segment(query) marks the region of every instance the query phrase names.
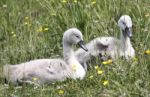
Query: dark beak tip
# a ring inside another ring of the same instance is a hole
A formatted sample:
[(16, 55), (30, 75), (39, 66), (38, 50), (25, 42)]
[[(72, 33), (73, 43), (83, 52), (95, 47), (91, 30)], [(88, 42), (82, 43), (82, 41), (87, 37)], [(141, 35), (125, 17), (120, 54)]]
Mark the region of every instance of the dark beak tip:
[(84, 40), (83, 42), (82, 40), (78, 42), (78, 44), (81, 48), (87, 52), (88, 50), (86, 46), (84, 44)]
[(88, 50), (86, 46), (82, 45), (81, 48), (87, 52)]
[(85, 51), (87, 52), (88, 50), (86, 47)]
[(132, 35), (128, 35), (128, 37), (132, 37)]

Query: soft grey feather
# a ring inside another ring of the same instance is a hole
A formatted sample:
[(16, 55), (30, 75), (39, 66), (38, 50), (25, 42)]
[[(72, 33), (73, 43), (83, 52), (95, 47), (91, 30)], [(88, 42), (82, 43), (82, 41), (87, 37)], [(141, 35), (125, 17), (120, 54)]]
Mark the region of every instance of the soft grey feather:
[[(74, 52), (71, 45), (76, 44), (84, 38), (82, 38), (82, 34), (78, 29), (74, 28), (71, 28), (64, 33), (63, 38), (63, 53), (65, 61), (62, 59), (40, 59), (34, 60), (27, 62), (19, 64), (13, 65), (4, 65), (3, 69), (5, 78), (11, 83), (15, 84), (24, 83), (32, 83), (40, 85), (47, 83), (51, 83), (57, 81), (62, 81), (66, 79), (67, 78), (71, 78), (75, 79), (80, 78), (78, 79), (83, 79), (86, 73), (84, 69), (81, 65), (76, 59), (74, 55)], [(73, 68), (74, 64), (76, 68), (75, 69)]]
[(114, 37), (99, 37), (95, 39), (94, 39), (87, 44), (86, 45), (89, 50), (88, 51), (88, 52), (83, 51), (82, 49), (78, 49), (75, 53), (76, 58), (77, 58), (82, 65), (84, 65), (85, 69), (87, 69), (87, 65), (86, 62), (90, 60), (92, 56), (97, 57), (100, 53), (102, 54), (104, 53), (108, 55), (108, 57), (110, 57), (115, 60), (116, 59), (119, 57), (123, 56), (127, 59), (133, 58), (135, 55), (135, 51), (130, 41), (130, 37), (128, 36), (132, 36), (132, 33), (129, 33), (126, 32), (126, 28), (130, 28), (129, 31), (131, 32), (131, 30), (130, 30), (132, 27), (132, 22), (130, 16), (126, 15), (125, 15), (121, 16), (121, 17), (118, 22), (118, 26), (120, 27), (121, 31), (121, 35), (120, 40)]

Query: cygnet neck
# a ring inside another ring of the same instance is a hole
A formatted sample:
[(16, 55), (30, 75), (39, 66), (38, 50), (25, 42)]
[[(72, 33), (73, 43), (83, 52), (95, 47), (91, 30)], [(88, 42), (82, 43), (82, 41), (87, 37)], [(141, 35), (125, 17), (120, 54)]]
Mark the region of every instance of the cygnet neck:
[(127, 50), (130, 46), (131, 48), (131, 44), (130, 39), (127, 35), (123, 35), (123, 33), (125, 32), (121, 31), (121, 35), (120, 39), (121, 41), (121, 45), (120, 45), (123, 51), (124, 49), (124, 51)]
[(68, 61), (71, 56), (74, 56), (74, 52), (72, 48), (72, 44), (71, 44), (64, 40), (66, 39), (63, 39), (63, 40), (63, 54), (65, 62), (69, 62)]

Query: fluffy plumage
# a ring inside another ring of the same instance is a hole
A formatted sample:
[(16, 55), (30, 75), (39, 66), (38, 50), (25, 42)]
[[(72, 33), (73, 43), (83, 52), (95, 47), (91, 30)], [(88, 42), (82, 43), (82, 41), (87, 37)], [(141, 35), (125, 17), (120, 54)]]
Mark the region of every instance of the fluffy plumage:
[(63, 50), (64, 60), (62, 59), (40, 59), (34, 60), (27, 62), (15, 65), (5, 65), (3, 70), (4, 72), (5, 79), (14, 84), (23, 83), (32, 83), (41, 85), (47, 83), (51, 83), (57, 81), (62, 81), (66, 79), (67, 78), (71, 78), (75, 79), (80, 78), (78, 79), (83, 79), (86, 73), (83, 67), (82, 66), (75, 57), (74, 54), (72, 47), (73, 44), (77, 44), (80, 43), (80, 47), (81, 45), (83, 49), (87, 50), (85, 46), (79, 42), (83, 40), (82, 35), (82, 34), (78, 29), (74, 28), (71, 28), (64, 33), (63, 38)]
[(76, 58), (78, 59), (81, 64), (86, 68), (84, 69), (87, 69), (87, 65), (86, 62), (90, 60), (92, 56), (96, 57), (100, 54), (104, 55), (103, 54), (103, 53), (107, 54), (108, 57), (110, 57), (115, 60), (116, 59), (119, 57), (123, 56), (124, 57), (128, 60), (129, 59), (134, 57), (135, 55), (135, 51), (130, 41), (130, 37), (132, 36), (132, 22), (130, 16), (126, 15), (122, 15), (124, 16), (121, 16), (118, 22), (118, 26), (119, 26), (121, 31), (121, 35), (120, 39), (118, 39), (114, 37), (99, 37), (94, 39), (87, 44), (86, 45), (89, 50), (88, 52), (83, 51), (82, 49), (78, 49), (75, 53)]

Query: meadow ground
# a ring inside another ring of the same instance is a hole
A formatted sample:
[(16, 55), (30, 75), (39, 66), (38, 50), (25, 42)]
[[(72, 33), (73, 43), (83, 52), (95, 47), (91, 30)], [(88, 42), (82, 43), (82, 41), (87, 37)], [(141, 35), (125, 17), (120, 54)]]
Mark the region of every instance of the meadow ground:
[(63, 32), (67, 29), (71, 27), (76, 27), (81, 30), (84, 36), (84, 40), (87, 42), (96, 37), (103, 36), (110, 36), (119, 37), (120, 28), (116, 25), (119, 18), (122, 14), (127, 14), (132, 17), (133, 25), (133, 36), (131, 40), (134, 47), (136, 51), (136, 57), (132, 60), (130, 62), (126, 62), (126, 60), (119, 59), (111, 64), (105, 65), (99, 65), (101, 64), (99, 60), (96, 60), (96, 62), (91, 62), (88, 64), (101, 66), (94, 68), (94, 66), (88, 71), (86, 76), (84, 80), (73, 80), (69, 79), (63, 82), (58, 82), (40, 87), (36, 87), (31, 85), (16, 86), (4, 84), (3, 76), (1, 72), (0, 75), (0, 97), (150, 97), (150, 55), (144, 55), (145, 50), (150, 49), (150, 0), (99, 0), (95, 1), (91, 0), (49, 0), (0, 0), (0, 73), (2, 70), (2, 66), (5, 64), (15, 64), (35, 59), (44, 58), (50, 58), (62, 57), (62, 38)]

